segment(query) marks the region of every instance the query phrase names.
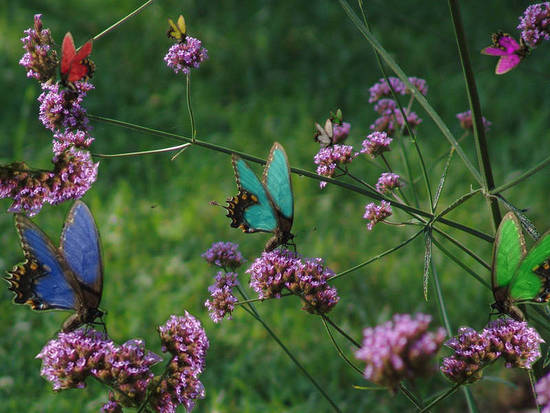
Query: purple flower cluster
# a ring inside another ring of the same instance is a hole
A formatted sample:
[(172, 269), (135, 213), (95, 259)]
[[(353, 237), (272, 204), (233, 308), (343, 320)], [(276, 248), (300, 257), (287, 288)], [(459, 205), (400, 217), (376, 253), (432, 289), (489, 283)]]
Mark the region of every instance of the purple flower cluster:
[(198, 320), (186, 312), (184, 316), (173, 316), (163, 325), (158, 328), (164, 352), (168, 351), (173, 356), (165, 374), (152, 395), (152, 405), (159, 411), (163, 413), (174, 413), (179, 405), (183, 405), (187, 411), (191, 411), (195, 404), (195, 399), (201, 399), (205, 397), (205, 390), (198, 378), (204, 369), (206, 353), (209, 347), (209, 342), (205, 332)]
[(367, 225), (368, 230), (372, 230), (375, 224), (382, 221), (386, 218), (392, 215), (392, 210), (391, 205), (389, 202), (382, 200), (380, 206), (379, 206), (374, 203), (370, 203), (365, 206), (365, 213), (363, 217), (369, 221)]
[(362, 148), (360, 153), (365, 153), (369, 155), (373, 158), (387, 151), (390, 151), (390, 145), (393, 139), (389, 137), (386, 132), (374, 132), (369, 134), (366, 138), (362, 143)]
[(544, 3), (539, 3), (528, 6), (524, 13), (520, 18), (520, 23), (517, 27), (517, 29), (521, 30), (521, 37), (528, 46), (532, 47), (536, 47), (544, 40), (550, 40), (550, 2), (542, 2)]
[(383, 194), (391, 191), (402, 186), (399, 175), (394, 173), (382, 173), (377, 182), (376, 187), (377, 191)]
[(346, 122), (342, 122), (341, 124), (335, 123), (333, 125), (333, 143), (338, 143), (342, 142), (347, 139), (349, 135), (351, 126), (350, 123)]
[(234, 309), (235, 304), (238, 300), (236, 296), (233, 295), (233, 289), (238, 283), (238, 274), (233, 272), (224, 273), (224, 272), (219, 271), (215, 279), (215, 284), (209, 287), (209, 291), (211, 295), (211, 300), (206, 300), (205, 305), (210, 313), (210, 317), (216, 324), (223, 319), (225, 315), (229, 314), (229, 318), (231, 318), (231, 314)]
[(207, 262), (222, 268), (234, 270), (243, 264), (245, 261), (241, 253), (238, 249), (239, 245), (231, 242), (215, 242), (205, 253), (201, 255)]
[(339, 300), (336, 289), (328, 285), (327, 280), (335, 274), (325, 266), (322, 258), (307, 258), (303, 259), (295, 253), (287, 250), (275, 250), (268, 252), (263, 252), (261, 257), (257, 258), (246, 272), (250, 275), (250, 287), (256, 291), (260, 299), (280, 298), (282, 292), (286, 290), (300, 297), (304, 304), (302, 309), (313, 314), (326, 314), (336, 305)]
[(34, 15), (34, 27), (24, 30), (25, 37), (21, 39), (25, 53), (19, 62), (27, 71), (27, 77), (36, 79), (41, 82), (46, 82), (55, 77), (55, 73), (58, 63), (57, 53), (53, 48), (54, 43), (49, 29), (42, 29), (41, 14)]
[[(370, 96), (369, 103), (373, 103), (385, 96), (392, 96), (390, 84), (396, 94), (404, 95), (411, 92), (399, 78), (393, 77), (388, 77), (389, 83), (383, 78), (380, 79), (378, 83), (374, 84), (369, 90)], [(409, 77), (409, 80), (414, 87), (418, 89), (421, 94), (426, 95), (428, 90), (426, 80), (414, 77)]]
[(147, 388), (153, 377), (150, 367), (162, 360), (159, 356), (146, 350), (141, 340), (132, 340), (118, 346), (102, 334), (93, 330), (87, 332), (81, 329), (68, 333), (59, 333), (57, 338), (49, 341), (36, 358), (42, 359), (41, 375), (53, 384), (53, 388), (57, 391), (72, 388), (83, 388), (87, 377), (92, 376), (105, 383), (120, 390), (134, 407), (144, 400)]
[[(347, 164), (352, 162), (352, 161), (358, 154), (353, 152), (353, 147), (348, 145), (335, 145), (319, 149), (321, 150), (314, 156), (314, 161), (317, 166), (317, 174), (324, 176), (331, 177), (333, 176), (337, 166), (341, 164)], [(322, 181), (319, 186), (323, 189), (326, 185), (326, 182)]]
[(97, 178), (98, 163), (93, 163), (90, 154), (87, 150), (93, 141), (89, 133), (89, 121), (82, 103), (88, 91), (93, 90), (93, 85), (84, 81), (77, 81), (68, 86), (61, 83), (52, 83), (58, 63), (57, 55), (52, 48), (54, 43), (48, 29), (42, 29), (41, 15), (35, 15), (34, 27), (25, 31), (26, 37), (22, 38), (26, 52), (20, 62), (28, 71), (28, 75), (41, 81), (43, 93), (37, 98), (40, 104), (39, 118), (46, 128), (53, 132), (53, 171), (32, 170), (23, 162), (7, 165), (0, 165), (0, 198), (11, 197), (13, 202), (9, 209), (10, 212), (25, 212), (32, 216), (39, 212), (44, 203), (56, 204), (69, 199), (77, 199), (83, 196)]
[(550, 373), (539, 380), (536, 384), (535, 388), (537, 395), (537, 402), (542, 408), (541, 413), (550, 413)]
[(190, 68), (198, 68), (202, 62), (208, 58), (208, 54), (207, 49), (204, 48), (201, 41), (193, 37), (187, 36), (184, 42), (179, 42), (170, 47), (170, 48), (164, 59), (168, 67), (172, 68), (175, 73), (182, 72), (187, 75), (190, 73)]
[(434, 370), (430, 361), (439, 350), (446, 336), (444, 329), (440, 328), (435, 332), (428, 332), (431, 316), (419, 313), (413, 317), (407, 314), (397, 314), (393, 316), (392, 320), (373, 328), (364, 328), (362, 347), (355, 353), (358, 359), (367, 362), (364, 374), (366, 379), (375, 383), (395, 390), (401, 380), (406, 379), (412, 380), (417, 377), (426, 375)]
[(452, 381), (462, 384), (475, 382), (482, 377), (482, 369), (489, 364), (502, 357), (506, 362), (506, 368), (514, 367), (530, 369), (532, 365), (540, 356), (540, 344), (543, 340), (538, 333), (525, 322), (516, 321), (511, 319), (499, 319), (492, 322), (480, 333), (470, 328), (461, 328), (458, 335), (445, 343), (449, 347), (455, 351), (453, 355), (444, 359), (441, 368), (444, 375)]
[[(473, 121), (472, 117), (471, 110), (468, 110), (468, 111), (460, 113), (457, 114), (456, 117), (459, 121), (462, 128), (468, 131), (473, 131)], [(489, 130), (492, 123), (489, 121), (484, 117), (482, 117), (482, 122), (486, 133)]]

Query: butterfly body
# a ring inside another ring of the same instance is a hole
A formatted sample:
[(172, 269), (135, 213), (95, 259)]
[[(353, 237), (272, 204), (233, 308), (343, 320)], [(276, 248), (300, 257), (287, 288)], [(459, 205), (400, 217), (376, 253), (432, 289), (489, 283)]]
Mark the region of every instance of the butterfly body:
[(71, 331), (84, 324), (91, 324), (104, 314), (99, 308), (102, 293), (103, 271), (98, 232), (90, 212), (84, 203), (77, 201), (70, 211), (63, 230), (60, 247), (56, 248), (52, 242), (42, 230), (23, 215), (15, 215), (16, 226), (25, 255), (26, 261), (8, 272), (6, 279), (10, 285), (9, 289), (15, 293), (14, 302), (18, 304), (27, 304), (34, 310), (40, 311), (57, 309), (75, 311), (63, 324), (62, 331)]
[(168, 20), (170, 27), (167, 32), (167, 36), (172, 39), (176, 40), (181, 43), (185, 42), (187, 36), (186, 33), (186, 25), (184, 17), (181, 14), (175, 24), (173, 20), (169, 19)]
[(88, 58), (92, 50), (92, 40), (90, 40), (83, 45), (78, 51), (76, 50), (73, 38), (70, 32), (68, 32), (63, 39), (62, 48), (62, 56), (60, 69), (62, 81), (67, 85), (70, 85), (77, 81), (91, 77), (95, 69), (94, 63), (90, 60)]
[(508, 314), (517, 320), (524, 320), (523, 314), (516, 304), (533, 303), (531, 304), (544, 303), (550, 300), (550, 232), (545, 233), (527, 253), (525, 242), (519, 219), (513, 212), (509, 212), (503, 219), (498, 229), (493, 250), (492, 273), (492, 287), (495, 300), (494, 308), (503, 313)]
[(529, 50), (528, 46), (524, 44), (523, 40), (521, 38), (519, 43), (512, 37), (508, 34), (501, 32), (499, 32), (492, 35), (492, 45), (483, 49), (480, 53), (487, 55), (496, 56), (500, 56), (500, 58), (495, 69), (495, 74), (505, 74), (514, 68), (529, 54)]
[(227, 200), (227, 215), (231, 220), (231, 227), (240, 228), (246, 233), (261, 232), (270, 232), (274, 234), (265, 247), (265, 251), (270, 251), (281, 245), (286, 244), (294, 238), (291, 232), (294, 208), (291, 182), (287, 156), (283, 148), (279, 143), (275, 143), (271, 149), (262, 177), (261, 182), (246, 162), (238, 156), (233, 155), (232, 162), (239, 191), (237, 195)]

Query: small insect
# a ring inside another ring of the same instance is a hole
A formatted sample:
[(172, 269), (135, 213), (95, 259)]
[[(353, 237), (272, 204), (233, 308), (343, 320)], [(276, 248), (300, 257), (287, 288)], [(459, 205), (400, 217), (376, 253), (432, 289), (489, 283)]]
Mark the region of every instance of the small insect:
[(178, 41), (181, 43), (185, 42), (187, 36), (186, 33), (186, 26), (184, 17), (181, 14), (175, 24), (172, 19), (168, 19), (170, 27), (167, 32), (168, 37)]
[(34, 310), (40, 311), (54, 309), (76, 311), (62, 324), (62, 331), (67, 332), (72, 331), (85, 324), (94, 324), (95, 320), (103, 316), (103, 312), (98, 309), (102, 294), (103, 270), (98, 231), (90, 211), (83, 202), (77, 201), (71, 209), (66, 219), (61, 238), (60, 247), (56, 248), (52, 242), (42, 230), (24, 215), (18, 214), (15, 218), (16, 227), (20, 238), (26, 261), (7, 273), (6, 281), (10, 284), (9, 289), (15, 293), (14, 302), (18, 304), (27, 304)]
[(495, 301), (493, 307), (500, 312), (507, 314), (517, 320), (524, 320), (523, 314), (516, 304), (532, 303), (537, 304), (544, 303), (550, 300), (550, 231), (546, 232), (527, 253), (524, 238), (519, 220), (513, 212), (508, 212), (502, 220), (497, 232), (493, 249), (492, 270), (492, 288)]
[(92, 40), (90, 40), (83, 45), (78, 51), (76, 51), (73, 38), (70, 32), (67, 32), (63, 40), (62, 47), (62, 55), (60, 71), (63, 83), (69, 85), (82, 79), (86, 79), (91, 77), (95, 69), (94, 63), (90, 60), (88, 58), (92, 50)]
[(330, 116), (325, 122), (324, 126), (322, 126), (318, 123), (315, 123), (315, 127), (314, 140), (319, 143), (323, 148), (334, 145), (336, 143), (337, 137), (334, 136), (334, 125), (342, 125), (343, 119), (343, 115), (341, 109), (337, 109), (336, 114), (330, 111)]
[(270, 251), (281, 245), (285, 245), (295, 236), (290, 232), (293, 222), (294, 204), (290, 173), (287, 156), (282, 146), (275, 142), (271, 149), (262, 177), (262, 182), (258, 179), (248, 164), (238, 156), (233, 155), (232, 161), (239, 193), (233, 197), (227, 200), (228, 206), (224, 207), (228, 212), (227, 216), (232, 219), (231, 226), (235, 228), (241, 228), (243, 232), (249, 233), (258, 232), (270, 232), (275, 234), (266, 244), (265, 251)]
[(495, 56), (501, 56), (496, 66), (495, 73), (499, 75), (508, 72), (517, 66), (530, 52), (529, 48), (521, 38), (519, 43), (507, 33), (499, 32), (492, 35), (492, 45), (483, 49), (481, 53), (486, 55)]

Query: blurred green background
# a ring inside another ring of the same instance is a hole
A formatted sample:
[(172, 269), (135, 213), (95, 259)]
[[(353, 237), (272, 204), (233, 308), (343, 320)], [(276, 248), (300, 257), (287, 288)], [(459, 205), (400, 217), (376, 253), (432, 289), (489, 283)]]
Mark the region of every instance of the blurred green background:
[[(368, 101), (368, 88), (381, 77), (373, 53), (335, 1), (299, 2), (295, 1), (228, 0), (215, 2), (159, 1), (94, 44), (95, 88), (86, 100), (88, 112), (188, 136), (190, 129), (185, 102), (185, 77), (167, 69), (162, 59), (171, 43), (166, 37), (167, 20), (184, 13), (190, 34), (201, 39), (211, 58), (192, 74), (192, 94), (199, 138), (265, 158), (275, 139), (284, 145), (292, 166), (314, 170), (313, 157), (319, 147), (312, 139), (313, 127), (339, 106), (352, 127), (349, 143), (359, 147), (376, 115)], [(207, 396), (196, 405), (197, 412), (324, 412), (332, 409), (258, 324), (238, 309), (232, 321), (213, 324), (203, 306), (216, 271), (199, 257), (215, 240), (238, 242), (249, 262), (259, 255), (268, 236), (260, 234), (248, 235), (231, 228), (223, 210), (207, 203), (233, 195), (236, 188), (228, 155), (192, 147), (171, 163), (169, 154), (101, 160), (98, 181), (84, 198), (95, 216), (102, 237), (106, 282), (101, 306), (108, 310), (107, 323), (110, 336), (119, 343), (140, 336), (151, 350), (161, 352), (155, 328), (170, 316), (187, 310), (202, 321), (211, 343), (203, 380)], [(488, 136), (496, 184), (505, 183), (548, 155), (549, 75), (549, 45), (540, 46), (517, 70), (503, 76), (494, 76), (495, 59), (478, 53), (490, 42), (490, 33), (499, 29), (513, 33), (527, 1), (464, 2), (462, 12), (484, 114), (493, 124)], [(50, 168), (51, 134), (37, 121), (39, 85), (17, 64), (23, 53), (19, 39), (39, 12), (59, 44), (65, 32), (71, 31), (78, 46), (136, 8), (140, 3), (128, 0), (60, 1), (48, 3), (24, 0), (0, 5), (0, 164), (22, 159), (35, 167)], [(446, 2), (375, 0), (366, 3), (374, 34), (408, 74), (428, 80), (428, 99), (458, 138), (462, 133), (454, 114), (467, 110), (467, 98)], [(67, 314), (54, 312), (40, 314), (12, 304), (7, 285), (0, 290), (0, 405), (3, 412), (97, 412), (108, 396), (104, 388), (91, 380), (86, 389), (53, 393), (50, 384), (40, 377), (40, 360), (33, 358), (54, 334)], [(333, 271), (340, 272), (407, 239), (414, 228), (378, 225), (369, 233), (362, 218), (368, 199), (331, 185), (321, 192), (316, 181), (293, 175), (296, 202), (294, 230), (300, 254), (324, 258)], [(410, 246), (336, 281), (341, 301), (329, 316), (358, 340), (364, 327), (386, 321), (393, 313), (422, 311), (434, 315), (434, 325), (441, 325), (432, 289), (427, 303), (422, 292), (423, 241), (421, 237)], [(363, 391), (352, 388), (368, 384), (339, 358), (318, 318), (300, 311), (301, 304), (294, 297), (258, 304), (260, 313), (344, 411), (388, 412), (413, 410), (405, 398), (380, 391)], [(491, 294), (437, 250), (433, 250), (451, 323), (482, 328), (488, 319)], [(507, 371), (500, 363), (487, 374), (514, 380), (516, 388), (489, 379), (471, 387), (482, 411), (502, 411), (528, 402), (526, 373)], [(116, 153), (173, 146), (175, 142), (93, 122), (93, 153)], [(550, 172), (546, 170), (504, 194), (512, 203), (524, 209), (541, 232), (549, 227), (547, 184)], [(425, 113), (416, 104), (415, 109), (424, 120), (417, 132), (435, 190), (443, 166), (434, 161), (448, 150), (448, 143)], [(8, 269), (23, 258), (9, 209), (11, 200), (0, 201), (0, 268)], [(452, 213), (449, 217), (492, 234), (487, 203), (478, 196)], [(455, 156), (440, 205), (445, 206), (476, 185)], [(34, 220), (57, 242), (70, 203), (44, 209)], [(373, 184), (383, 169), (362, 157), (353, 163), (352, 172)], [(489, 261), (492, 246), (465, 234), (440, 226)], [(431, 379), (418, 380), (416, 389), (424, 398), (448, 386), (438, 372)], [(461, 412), (466, 407), (460, 391), (440, 406), (438, 411)], [(394, 169), (405, 174), (400, 150), (388, 154)], [(488, 272), (458, 252), (457, 254), (488, 281)], [(464, 140), (464, 149), (477, 166), (471, 136)], [(429, 209), (421, 180), (417, 185), (424, 209)], [(354, 354), (349, 343), (338, 340), (350, 357)], [(416, 157), (405, 142), (417, 176)], [(398, 211), (392, 219), (397, 222), (409, 218)]]

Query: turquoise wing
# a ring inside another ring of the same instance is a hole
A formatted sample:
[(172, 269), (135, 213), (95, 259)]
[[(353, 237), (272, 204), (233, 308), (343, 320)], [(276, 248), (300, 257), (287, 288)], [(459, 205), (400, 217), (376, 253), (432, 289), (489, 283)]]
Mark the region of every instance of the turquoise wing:
[(241, 192), (245, 191), (257, 198), (257, 202), (253, 203), (244, 210), (243, 215), (248, 232), (262, 231), (273, 232), (277, 227), (277, 221), (275, 213), (264, 186), (256, 176), (252, 170), (244, 160), (234, 155), (232, 160), (238, 187)]
[(289, 219), (293, 219), (294, 205), (293, 195), (290, 177), (290, 170), (286, 153), (281, 145), (277, 142), (272, 146), (263, 175), (263, 182), (275, 206), (281, 213), (285, 217)]

